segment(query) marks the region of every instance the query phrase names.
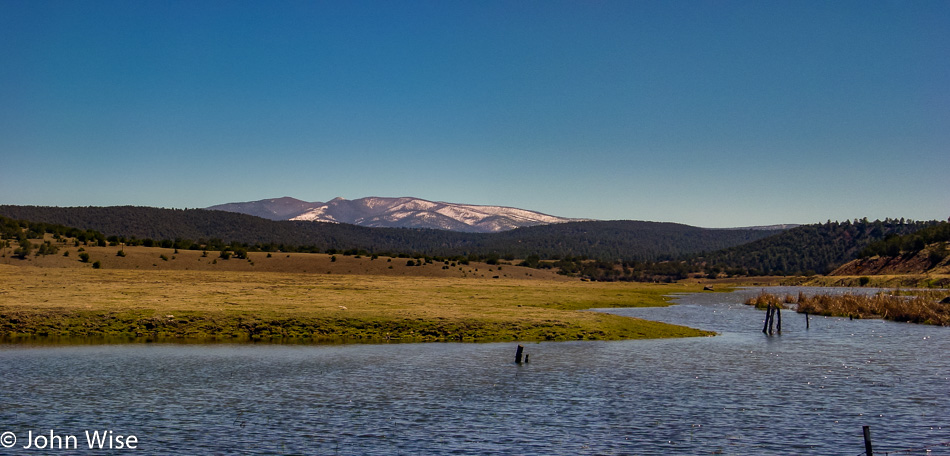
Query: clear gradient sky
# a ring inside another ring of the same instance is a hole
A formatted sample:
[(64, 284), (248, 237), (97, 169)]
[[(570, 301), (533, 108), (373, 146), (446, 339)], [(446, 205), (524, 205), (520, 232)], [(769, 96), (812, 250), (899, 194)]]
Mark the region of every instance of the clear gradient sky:
[(412, 196), (450, 202), (514, 206), (560, 216), (681, 222), (698, 226), (721, 227), (871, 218), (946, 219), (950, 214), (950, 1), (450, 1), (82, 1), (0, 0), (0, 205), (140, 205), (183, 208), (287, 196), (313, 201), (371, 196)]

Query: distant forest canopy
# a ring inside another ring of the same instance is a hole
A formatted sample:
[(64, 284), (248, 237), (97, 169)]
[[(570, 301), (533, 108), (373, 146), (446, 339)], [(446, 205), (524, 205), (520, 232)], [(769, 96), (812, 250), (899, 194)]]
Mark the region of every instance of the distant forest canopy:
[[(950, 242), (950, 222), (941, 222), (937, 224), (921, 229), (911, 234), (898, 235), (894, 233), (883, 240), (871, 243), (860, 252), (860, 257), (865, 258), (876, 256), (887, 256), (894, 257), (902, 255), (912, 255), (920, 252), (933, 244)], [(931, 250), (935, 260), (938, 255), (946, 255), (946, 244)]]
[(800, 226), (773, 236), (705, 255), (692, 257), (691, 261), (704, 263), (706, 272), (724, 271), (737, 275), (801, 275), (826, 274), (841, 265), (856, 258), (868, 246), (892, 236), (909, 235), (939, 224), (935, 221), (915, 221), (900, 219), (891, 219), (870, 221), (866, 219)]
[[(32, 253), (36, 255), (50, 255), (58, 252), (59, 246), (49, 241), (43, 241), (37, 246), (33, 245), (30, 239), (43, 239), (45, 234), (53, 234), (55, 239), (69, 238), (73, 239), (78, 243), (89, 243), (102, 246), (107, 245), (106, 237), (95, 230), (84, 230), (57, 224), (16, 220), (0, 216), (0, 248), (7, 248), (11, 239), (17, 242), (17, 247), (12, 253), (15, 258), (24, 259)], [(36, 252), (32, 252), (34, 247), (37, 247)]]
[(72, 227), (68, 227), (63, 225), (39, 222), (34, 222), (23, 220), (16, 220), (6, 217), (0, 216), (0, 239), (10, 239), (19, 241), (31, 239), (42, 239), (44, 235), (48, 233), (58, 237), (72, 238), (82, 242), (92, 241), (97, 245), (106, 246), (106, 237), (100, 232), (93, 230), (84, 230)]
[(189, 248), (219, 249), (230, 246), (266, 251), (342, 252), (352, 250), (378, 254), (420, 254), (437, 257), (520, 258), (536, 257), (540, 260), (597, 259), (612, 263), (620, 261), (636, 262), (669, 260), (743, 244), (777, 233), (782, 230), (722, 229), (707, 229), (672, 223), (633, 221), (609, 221), (577, 222), (529, 227), (498, 233), (464, 233), (438, 230), (394, 228), (367, 228), (353, 225), (269, 220), (244, 214), (198, 209), (166, 209), (127, 206), (109, 207), (49, 207), (0, 205), (0, 215), (15, 219), (69, 226), (101, 232), (114, 240), (128, 244), (161, 245)]

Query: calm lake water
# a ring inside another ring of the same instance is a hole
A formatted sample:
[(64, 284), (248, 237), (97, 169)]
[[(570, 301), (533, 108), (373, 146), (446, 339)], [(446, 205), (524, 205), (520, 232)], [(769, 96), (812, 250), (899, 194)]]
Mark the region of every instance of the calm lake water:
[[(669, 340), (525, 344), (531, 364), (514, 365), (515, 344), (414, 344), (333, 346), (209, 345), (0, 346), (0, 434), (0, 443), (17, 442), (0, 454), (372, 454), (616, 454), (857, 455), (863, 453), (862, 425), (870, 425), (876, 454), (917, 448), (912, 454), (950, 455), (950, 409), (950, 329), (870, 320), (812, 317), (808, 331), (803, 316), (785, 311), (781, 337), (761, 334), (764, 313), (739, 304), (757, 289), (730, 293), (709, 293), (681, 297), (676, 307), (649, 309), (614, 309), (609, 312), (682, 324), (720, 332), (718, 337)], [(112, 450), (89, 452), (85, 431), (136, 437), (135, 450)], [(32, 432), (35, 444), (54, 445), (50, 432), (68, 446), (73, 435), (78, 449), (23, 449)]]

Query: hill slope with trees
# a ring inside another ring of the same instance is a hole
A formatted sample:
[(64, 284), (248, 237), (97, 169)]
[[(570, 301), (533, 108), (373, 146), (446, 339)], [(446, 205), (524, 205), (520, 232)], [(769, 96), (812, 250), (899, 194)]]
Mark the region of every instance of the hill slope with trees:
[(942, 222), (907, 235), (894, 235), (870, 244), (860, 252), (860, 258), (847, 263), (833, 271), (830, 275), (858, 276), (862, 275), (915, 274), (950, 274), (950, 223)]
[(587, 258), (615, 261), (659, 261), (736, 246), (769, 236), (780, 231), (743, 229), (707, 229), (678, 224), (636, 221), (608, 221), (578, 222), (522, 228), (500, 233), (463, 233), (428, 229), (370, 228), (341, 224), (268, 220), (244, 214), (198, 209), (167, 209), (127, 206), (105, 207), (53, 207), (0, 205), (0, 215), (20, 220), (64, 225), (86, 230), (94, 230), (126, 242), (138, 240), (175, 241), (199, 245), (243, 244), (248, 247), (266, 250), (340, 251), (354, 249), (375, 253), (418, 253), (440, 257), (463, 256), (522, 258), (534, 255), (540, 259)]
[(720, 269), (743, 275), (797, 275), (826, 274), (843, 264), (856, 258), (868, 246), (892, 236), (908, 235), (936, 225), (935, 221), (876, 220), (872, 222), (859, 220), (800, 226), (770, 237), (705, 255), (694, 257), (691, 261), (704, 262), (707, 270)]

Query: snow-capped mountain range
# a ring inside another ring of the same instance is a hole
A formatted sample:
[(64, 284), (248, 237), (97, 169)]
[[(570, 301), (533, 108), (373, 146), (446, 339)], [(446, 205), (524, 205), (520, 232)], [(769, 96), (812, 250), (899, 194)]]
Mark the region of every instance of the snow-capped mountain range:
[(339, 197), (327, 202), (307, 202), (289, 197), (216, 205), (207, 209), (243, 213), (273, 220), (288, 220), (341, 223), (372, 227), (428, 228), (455, 231), (491, 233), (523, 227), (585, 220), (558, 217), (527, 210), (508, 207), (461, 204), (431, 201), (410, 197), (389, 198), (371, 197), (349, 200)]

